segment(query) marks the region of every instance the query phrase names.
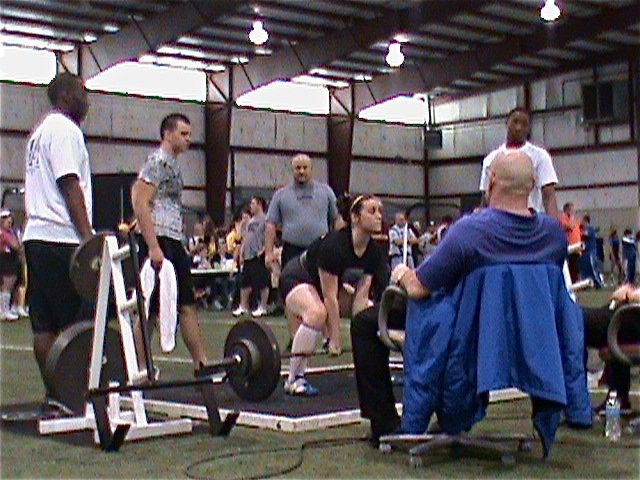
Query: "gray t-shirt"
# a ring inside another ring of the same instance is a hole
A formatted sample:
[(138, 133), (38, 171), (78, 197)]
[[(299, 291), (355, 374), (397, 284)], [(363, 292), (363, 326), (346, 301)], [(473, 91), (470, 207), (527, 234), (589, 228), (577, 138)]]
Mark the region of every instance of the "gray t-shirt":
[(327, 184), (315, 181), (311, 181), (303, 186), (294, 182), (275, 192), (268, 209), (267, 216), (267, 222), (282, 226), (283, 241), (301, 247), (307, 247), (316, 239), (326, 234), (337, 218), (338, 214), (335, 194)]
[(157, 187), (157, 191), (152, 203), (152, 216), (156, 235), (168, 237), (182, 242), (183, 234), (182, 228), (183, 224), (181, 208), (181, 196), (184, 184), (177, 159), (160, 148), (150, 154), (139, 173), (138, 178)]
[(266, 219), (263, 213), (262, 215), (252, 217), (246, 226), (245, 239), (245, 246), (243, 252), (243, 256), (244, 260), (249, 260), (258, 256), (264, 250), (265, 240), (265, 231)]

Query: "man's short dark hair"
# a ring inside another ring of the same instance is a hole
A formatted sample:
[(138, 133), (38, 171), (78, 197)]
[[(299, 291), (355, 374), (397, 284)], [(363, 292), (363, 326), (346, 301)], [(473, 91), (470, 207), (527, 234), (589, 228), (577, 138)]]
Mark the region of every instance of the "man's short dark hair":
[(587, 222), (587, 223), (591, 223), (590, 215), (587, 214), (583, 216), (583, 220)]
[(568, 202), (563, 205), (563, 212), (566, 213), (567, 213), (569, 209), (573, 206), (573, 204), (572, 202)]
[(162, 120), (160, 128), (160, 136), (161, 140), (164, 139), (164, 133), (167, 131), (173, 131), (176, 129), (178, 122), (182, 122), (188, 125), (192, 124), (189, 119), (186, 115), (179, 113), (173, 113), (168, 115)]
[(62, 94), (73, 91), (83, 84), (80, 77), (69, 72), (61, 72), (50, 82), (47, 88), (47, 95), (52, 105), (57, 106)]
[(523, 107), (519, 106), (517, 106), (508, 112), (507, 117), (507, 121), (513, 114), (518, 113), (522, 113), (526, 115), (526, 116), (530, 118), (530, 114), (529, 110)]

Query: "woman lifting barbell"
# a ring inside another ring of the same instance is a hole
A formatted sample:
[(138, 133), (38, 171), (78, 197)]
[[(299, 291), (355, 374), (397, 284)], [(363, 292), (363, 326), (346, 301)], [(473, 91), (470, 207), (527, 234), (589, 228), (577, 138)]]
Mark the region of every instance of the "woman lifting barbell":
[(340, 320), (338, 298), (339, 287), (345, 270), (352, 268), (362, 269), (364, 274), (356, 288), (352, 309), (354, 315), (368, 307), (369, 293), (373, 276), (385, 258), (384, 252), (371, 239), (372, 234), (380, 231), (382, 224), (382, 206), (379, 199), (371, 195), (360, 195), (353, 199), (345, 194), (338, 201), (338, 209), (347, 224), (345, 228), (331, 232), (311, 244), (303, 254), (288, 263), (282, 272), (280, 280), (281, 294), (285, 303), (285, 313), (291, 325), (298, 325), (293, 341), (289, 376), (284, 385), (285, 393), (290, 395), (309, 396), (317, 395), (319, 391), (305, 380), (307, 354), (314, 352), (317, 343), (326, 324), (329, 334), (329, 355), (339, 355), (342, 350), (340, 334)]

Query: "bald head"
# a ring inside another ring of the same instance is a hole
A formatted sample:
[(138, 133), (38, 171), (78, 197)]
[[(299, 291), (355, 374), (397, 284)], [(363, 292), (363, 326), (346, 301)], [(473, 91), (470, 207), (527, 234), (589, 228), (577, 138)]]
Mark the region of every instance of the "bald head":
[(495, 183), (493, 189), (498, 189), (507, 195), (520, 196), (527, 198), (535, 183), (535, 176), (532, 161), (528, 155), (519, 151), (500, 152), (491, 164), (491, 179)]
[(298, 154), (293, 157), (291, 164), (292, 164), (293, 175), (296, 182), (300, 184), (306, 184), (311, 180), (312, 176), (312, 163), (311, 159), (308, 155), (304, 154)]

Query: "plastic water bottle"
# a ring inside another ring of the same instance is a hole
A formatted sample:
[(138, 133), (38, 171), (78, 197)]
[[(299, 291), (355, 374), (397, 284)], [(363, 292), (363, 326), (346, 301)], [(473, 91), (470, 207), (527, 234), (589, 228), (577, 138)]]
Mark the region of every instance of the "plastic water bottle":
[(616, 442), (620, 440), (621, 434), (620, 411), (620, 403), (616, 391), (610, 391), (607, 400), (605, 409), (606, 413), (605, 426), (605, 436), (609, 441)]

